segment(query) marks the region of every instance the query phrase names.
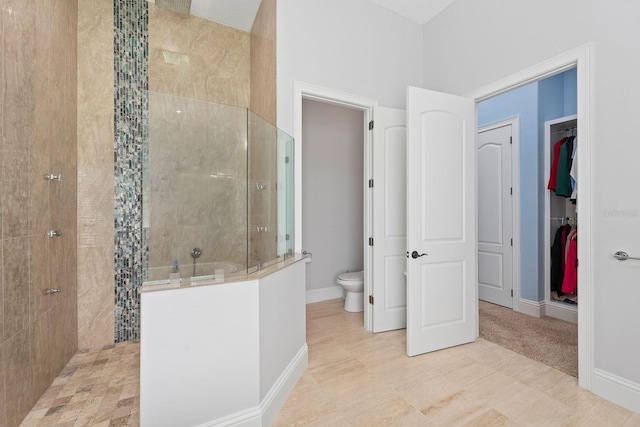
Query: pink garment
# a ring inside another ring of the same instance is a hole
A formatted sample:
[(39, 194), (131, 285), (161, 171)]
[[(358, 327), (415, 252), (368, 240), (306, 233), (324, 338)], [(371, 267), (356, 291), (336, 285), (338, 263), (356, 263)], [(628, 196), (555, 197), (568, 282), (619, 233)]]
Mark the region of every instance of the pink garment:
[(565, 264), (565, 269), (562, 287), (562, 292), (568, 294), (574, 294), (577, 290), (577, 232), (573, 232), (568, 239), (569, 248)]

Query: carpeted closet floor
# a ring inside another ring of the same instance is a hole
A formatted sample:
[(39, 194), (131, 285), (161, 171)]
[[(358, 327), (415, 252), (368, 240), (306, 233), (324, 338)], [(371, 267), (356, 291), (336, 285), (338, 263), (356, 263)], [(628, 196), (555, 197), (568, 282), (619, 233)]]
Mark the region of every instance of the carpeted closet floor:
[(516, 312), (510, 309), (483, 301), (479, 301), (479, 317), (480, 337), (547, 365), (574, 377), (578, 377), (578, 342), (577, 325), (561, 320), (549, 317), (537, 318)]

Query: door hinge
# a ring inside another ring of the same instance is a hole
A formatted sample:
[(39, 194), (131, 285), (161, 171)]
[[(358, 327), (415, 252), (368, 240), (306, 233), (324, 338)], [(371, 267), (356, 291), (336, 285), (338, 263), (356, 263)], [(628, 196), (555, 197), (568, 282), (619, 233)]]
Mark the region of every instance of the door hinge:
[(286, 156), (285, 159), (285, 163), (289, 163), (289, 156)]
[(369, 246), (374, 246), (374, 241), (373, 237), (370, 237), (369, 240)]
[(368, 183), (369, 188), (373, 188), (374, 186), (374, 180), (372, 179), (370, 179)]
[(513, 246), (513, 238), (511, 238), (511, 246)]
[(511, 296), (513, 299), (513, 288), (511, 291)]
[(513, 189), (511, 186), (510, 190), (510, 194), (513, 195)]
[(513, 140), (512, 136), (510, 136), (510, 144), (512, 144)]
[(373, 305), (374, 303), (374, 297), (371, 295), (369, 295), (369, 304)]
[(374, 128), (374, 121), (372, 120), (370, 121), (368, 126), (369, 130), (373, 130)]

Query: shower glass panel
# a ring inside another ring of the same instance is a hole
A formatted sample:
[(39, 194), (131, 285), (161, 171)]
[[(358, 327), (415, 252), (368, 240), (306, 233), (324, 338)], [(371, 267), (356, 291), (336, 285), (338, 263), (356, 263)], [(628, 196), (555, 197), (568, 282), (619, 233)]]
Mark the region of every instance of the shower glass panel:
[[(245, 275), (292, 255), (293, 234), (287, 228), (293, 221), (293, 181), (287, 178), (286, 168), (292, 168), (293, 155), (286, 164), (284, 159), (293, 149), (293, 140), (248, 109), (160, 93), (150, 92), (150, 138), (144, 153), (143, 188), (143, 235), (148, 255), (145, 281), (150, 282), (166, 282), (174, 271), (184, 280), (193, 277), (201, 279), (224, 271), (225, 277)], [(196, 259), (192, 255), (194, 247), (201, 251)]]

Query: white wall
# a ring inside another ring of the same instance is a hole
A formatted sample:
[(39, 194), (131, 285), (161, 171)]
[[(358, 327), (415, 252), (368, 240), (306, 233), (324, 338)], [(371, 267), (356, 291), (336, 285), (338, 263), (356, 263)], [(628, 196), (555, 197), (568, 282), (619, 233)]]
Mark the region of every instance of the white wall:
[[(424, 27), (424, 87), (459, 94), (466, 93), (588, 42), (594, 42), (595, 60), (595, 80), (592, 167), (594, 184), (592, 196), (593, 236), (593, 265), (595, 289), (595, 368), (613, 377), (619, 377), (629, 382), (629, 389), (640, 393), (640, 342), (638, 338), (640, 327), (640, 261), (618, 262), (611, 257), (616, 250), (625, 250), (633, 256), (640, 256), (640, 198), (638, 194), (640, 146), (637, 142), (637, 119), (640, 115), (640, 104), (637, 96), (640, 92), (640, 27), (637, 22), (640, 15), (640, 2), (629, 0), (608, 1), (604, 0), (540, 0), (535, 2), (523, 0), (458, 0)], [(640, 409), (640, 402), (636, 401), (628, 405)]]
[(307, 100), (303, 100), (303, 133), (302, 150), (303, 162), (302, 185), (302, 219), (303, 249), (313, 252), (313, 260), (307, 267), (307, 278), (306, 287), (308, 291), (338, 286), (335, 281), (337, 275), (346, 271), (358, 271), (363, 269), (363, 204), (364, 120), (363, 111)]
[(379, 105), (404, 109), (406, 85), (420, 86), (422, 82), (422, 27), (415, 23), (366, 0), (279, 0), (277, 11), (277, 79), (278, 127), (293, 136), (293, 81), (299, 81), (377, 100)]
[(260, 396), (261, 402), (265, 399), (289, 364), (306, 344), (306, 316), (304, 283), (305, 277), (305, 262), (298, 262), (289, 267), (280, 270), (260, 280), (259, 289), (260, 358)]
[(304, 282), (307, 259), (298, 258), (262, 270), (263, 277), (248, 281), (192, 286), (184, 283), (181, 288), (144, 287), (141, 296), (142, 311), (141, 332), (140, 389), (141, 425), (157, 427), (220, 425), (269, 426), (308, 365), (308, 349), (306, 343), (306, 322)]
[(259, 386), (260, 381), (259, 362), (259, 307), (258, 280), (234, 283), (142, 293), (142, 302), (140, 380), (140, 421), (142, 426), (195, 426), (258, 407), (260, 403)]

